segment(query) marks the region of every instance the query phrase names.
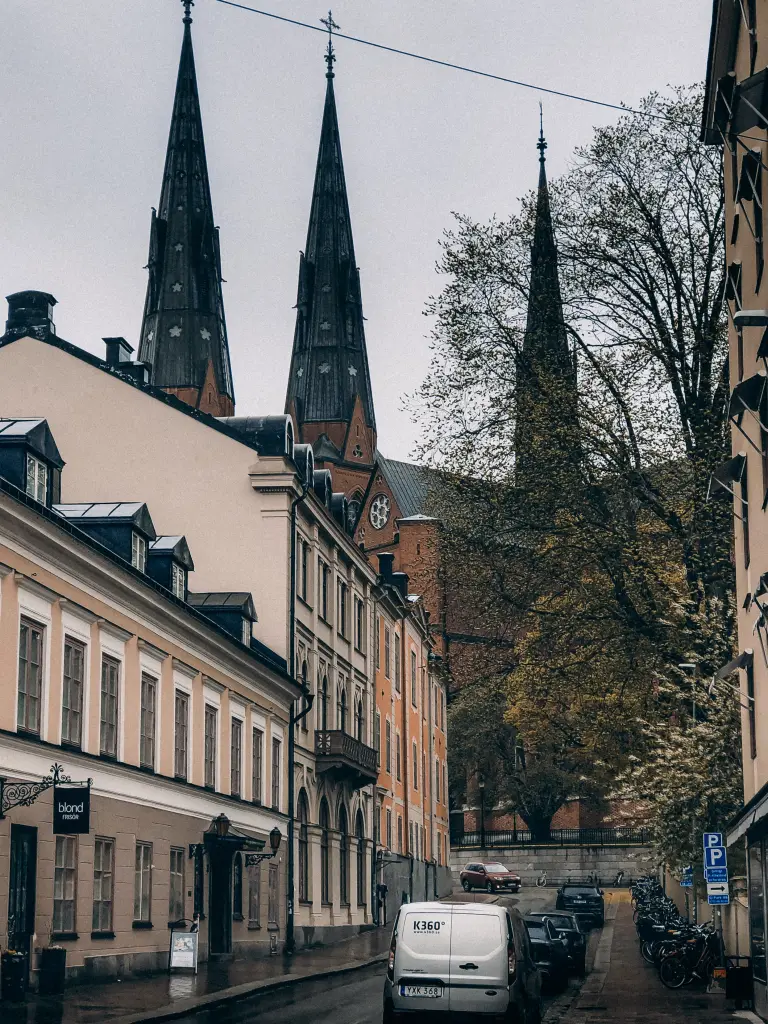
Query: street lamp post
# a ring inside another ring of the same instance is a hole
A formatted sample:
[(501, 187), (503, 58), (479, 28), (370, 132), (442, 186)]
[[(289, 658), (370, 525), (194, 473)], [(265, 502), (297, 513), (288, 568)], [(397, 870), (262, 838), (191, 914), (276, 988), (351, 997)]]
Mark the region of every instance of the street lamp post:
[(485, 811), (484, 800), (485, 782), (481, 779), (478, 783), (480, 798), (480, 841), (481, 849), (485, 849), (486, 840), (485, 831)]

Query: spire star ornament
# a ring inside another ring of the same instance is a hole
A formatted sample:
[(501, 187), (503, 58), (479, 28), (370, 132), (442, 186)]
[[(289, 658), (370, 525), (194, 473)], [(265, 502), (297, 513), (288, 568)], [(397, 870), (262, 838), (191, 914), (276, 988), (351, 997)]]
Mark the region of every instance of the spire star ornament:
[(208, 341), (211, 337), (211, 332), (205, 328), (200, 329), (200, 334), (203, 340)]
[(181, 336), (182, 330), (180, 326), (177, 325), (170, 328), (169, 333), (172, 338), (177, 338)]

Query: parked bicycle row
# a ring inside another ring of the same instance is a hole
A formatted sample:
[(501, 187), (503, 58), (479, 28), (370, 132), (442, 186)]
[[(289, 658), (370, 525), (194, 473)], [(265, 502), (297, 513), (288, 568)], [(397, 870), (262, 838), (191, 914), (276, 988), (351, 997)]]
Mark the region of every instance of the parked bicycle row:
[(650, 876), (637, 881), (631, 888), (633, 915), (643, 958), (658, 969), (660, 979), (667, 988), (675, 989), (694, 982), (709, 983), (713, 970), (721, 961), (720, 939), (710, 923), (695, 926), (682, 916), (674, 903), (665, 893), (657, 878)]

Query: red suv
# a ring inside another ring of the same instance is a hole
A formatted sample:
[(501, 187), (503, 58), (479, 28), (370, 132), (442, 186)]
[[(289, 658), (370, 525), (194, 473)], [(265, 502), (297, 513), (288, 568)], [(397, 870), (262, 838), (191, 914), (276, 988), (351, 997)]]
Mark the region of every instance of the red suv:
[(460, 881), (464, 890), (468, 892), (475, 888), (485, 889), (489, 893), (504, 889), (517, 893), (522, 885), (520, 876), (511, 872), (502, 864), (497, 862), (489, 863), (476, 862), (468, 864), (460, 873)]

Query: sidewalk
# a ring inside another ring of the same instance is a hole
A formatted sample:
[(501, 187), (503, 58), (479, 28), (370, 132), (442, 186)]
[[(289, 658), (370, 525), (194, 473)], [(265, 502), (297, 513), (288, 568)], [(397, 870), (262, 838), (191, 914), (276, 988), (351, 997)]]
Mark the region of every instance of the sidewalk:
[(226, 964), (201, 964), (197, 975), (186, 973), (153, 975), (128, 981), (72, 986), (61, 997), (39, 997), (30, 992), (25, 1003), (16, 1004), (4, 1002), (0, 1004), (0, 1021), (4, 1024), (93, 1024), (110, 1021), (126, 1024), (131, 1020), (161, 1020), (191, 1012), (198, 1008), (211, 1009), (223, 1002), (262, 989), (277, 987), (300, 979), (352, 970), (384, 957), (389, 947), (392, 929), (382, 927), (326, 947), (300, 952), (289, 958), (281, 955), (255, 960), (239, 960)]
[(573, 1024), (681, 1024), (737, 1024), (739, 1018), (725, 1009), (723, 993), (709, 995), (699, 986), (670, 991), (662, 984), (654, 967), (645, 963), (640, 954), (628, 894), (622, 893), (618, 900), (612, 899), (606, 909), (606, 922), (597, 947), (593, 969), (575, 1000), (560, 1017), (555, 1007), (552, 1016), (547, 1015), (546, 1022), (561, 1020)]

